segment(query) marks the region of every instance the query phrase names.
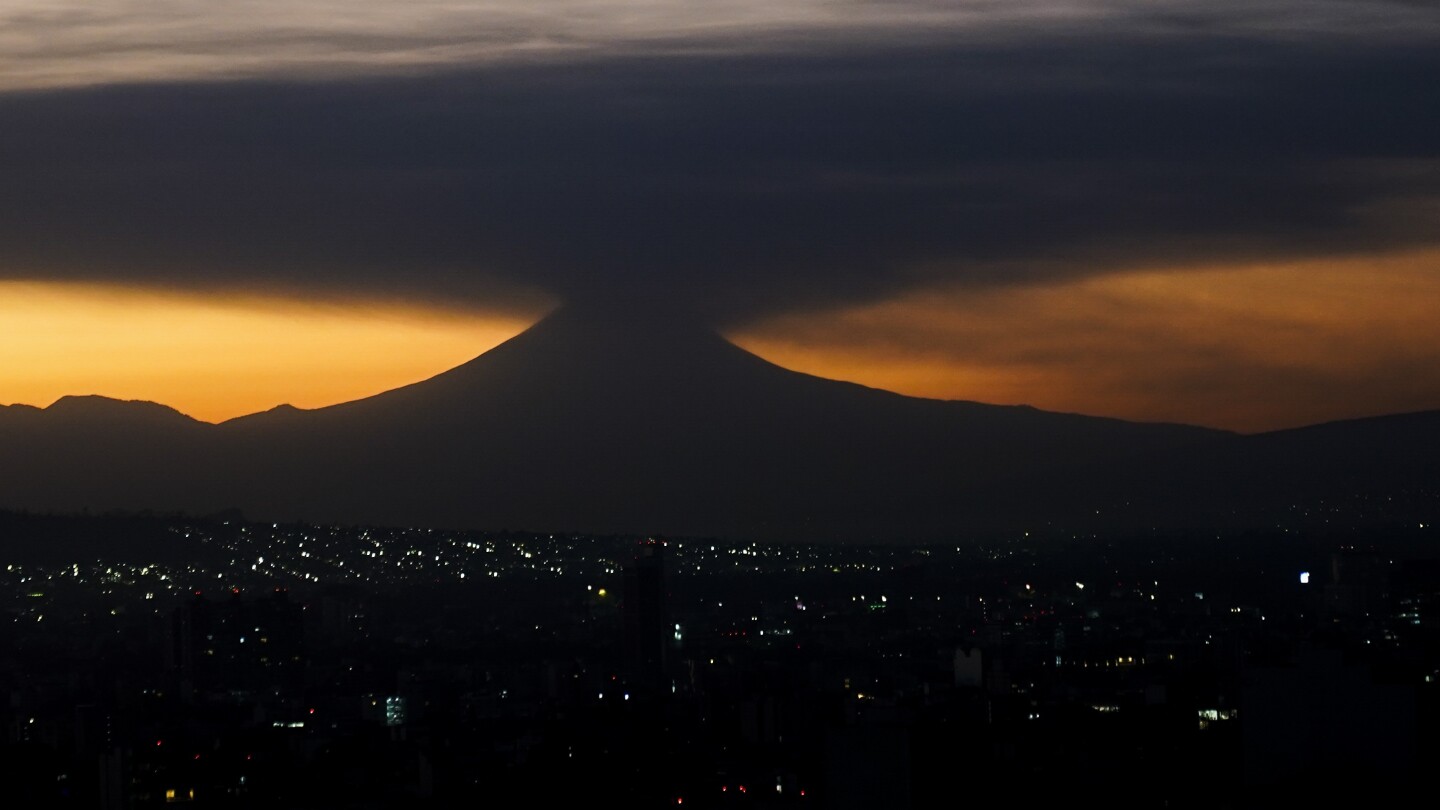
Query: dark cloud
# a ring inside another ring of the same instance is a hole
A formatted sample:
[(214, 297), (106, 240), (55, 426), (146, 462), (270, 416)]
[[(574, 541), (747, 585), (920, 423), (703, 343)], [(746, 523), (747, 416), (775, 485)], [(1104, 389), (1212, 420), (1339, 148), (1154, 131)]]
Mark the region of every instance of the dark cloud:
[(931, 282), (1020, 283), (1041, 276), (1094, 273), (1153, 261), (1204, 262), (1227, 256), (1307, 255), (1404, 247), (1435, 240), (1440, 178), (1440, 52), (1433, 41), (1385, 44), (1202, 31), (1161, 36), (1104, 35), (773, 54), (611, 57), (572, 64), (506, 65), (420, 77), (150, 85), (0, 95), (0, 273), (14, 277), (99, 279), (163, 285), (277, 287), (481, 301), (524, 287), (574, 299), (635, 299), (691, 308), (718, 320), (742, 319), (777, 310), (872, 297)]

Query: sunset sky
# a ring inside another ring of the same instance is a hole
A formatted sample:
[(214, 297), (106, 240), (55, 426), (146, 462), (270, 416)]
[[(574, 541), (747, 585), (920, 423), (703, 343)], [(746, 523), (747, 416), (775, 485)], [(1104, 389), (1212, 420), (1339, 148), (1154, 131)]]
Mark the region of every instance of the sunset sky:
[(0, 0), (0, 402), (45, 405), (68, 393), (158, 400), (211, 422), (289, 402), (307, 408), (355, 398), (435, 375), (508, 338), (565, 300), (683, 311), (779, 365), (907, 393), (1256, 431), (1357, 416), (1440, 408), (1440, 6), (1404, 0), (981, 0), (640, 2), (636, 0), (445, 2), (63, 2)]

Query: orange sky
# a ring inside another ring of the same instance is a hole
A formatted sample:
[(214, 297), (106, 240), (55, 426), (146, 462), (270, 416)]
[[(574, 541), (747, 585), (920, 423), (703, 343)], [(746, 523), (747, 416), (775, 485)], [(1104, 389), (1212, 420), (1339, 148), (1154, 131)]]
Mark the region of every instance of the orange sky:
[[(1440, 249), (1392, 256), (1176, 270), (1154, 269), (1033, 287), (920, 290), (877, 303), (779, 317), (730, 332), (740, 345), (790, 368), (922, 396), (1031, 404), (1041, 408), (1150, 420), (1174, 420), (1249, 431), (1440, 406), (1440, 321), (1433, 309), (1440, 296)], [(440, 309), (355, 302), (328, 303), (210, 294), (177, 295), (72, 284), (0, 282), (0, 402), (46, 405), (63, 395), (92, 393), (162, 402), (200, 419), (216, 421), (286, 403), (308, 408), (353, 399), (433, 376), (496, 345), (544, 313), (464, 314)]]
[(312, 408), (354, 399), (427, 378), (463, 362), (518, 333), (540, 314), (470, 316), (442, 310), (357, 303), (319, 303), (255, 297), (176, 295), (86, 285), (0, 282), (0, 403), (47, 405), (65, 394), (93, 394), (161, 402), (202, 420), (217, 421), (286, 403)]
[(1200, 268), (1142, 270), (1050, 285), (1010, 289), (921, 291), (879, 303), (775, 319), (736, 336), (741, 344), (781, 365), (920, 396), (968, 399), (1145, 420), (1179, 421), (1246, 431), (1281, 428), (1343, 418), (1440, 408), (1440, 249), (1398, 255)]

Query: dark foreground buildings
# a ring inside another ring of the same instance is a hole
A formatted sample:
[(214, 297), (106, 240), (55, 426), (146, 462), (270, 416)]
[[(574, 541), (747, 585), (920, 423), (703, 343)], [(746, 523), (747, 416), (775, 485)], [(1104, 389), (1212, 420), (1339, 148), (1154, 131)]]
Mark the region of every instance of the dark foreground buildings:
[(631, 686), (651, 697), (656, 696), (666, 687), (667, 659), (666, 650), (673, 636), (666, 601), (663, 542), (652, 540), (639, 544), (634, 558), (624, 570), (624, 586), (621, 606), (624, 624), (625, 669)]
[[(524, 806), (928, 808), (980, 801), (1022, 807), (1096, 801), (1140, 807), (1257, 807), (1308, 800), (1382, 802), (1422, 783), (1436, 754), (1440, 648), (1440, 572), (1428, 536), (1174, 538), (1005, 540), (944, 547), (804, 547), (680, 540), (463, 534), (156, 521), (151, 528), (181, 542), (175, 555), (152, 543), (142, 559), (123, 559), (112, 545), (53, 544), (4, 570), (0, 632), (0, 763), (9, 807), (459, 808)], [(85, 536), (131, 533), (133, 525), (91, 518)]]

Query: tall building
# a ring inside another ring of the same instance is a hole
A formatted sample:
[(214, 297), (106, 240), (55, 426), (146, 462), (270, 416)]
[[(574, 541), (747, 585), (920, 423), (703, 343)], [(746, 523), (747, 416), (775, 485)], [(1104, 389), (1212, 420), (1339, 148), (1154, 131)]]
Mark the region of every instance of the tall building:
[(668, 619), (664, 572), (663, 541), (649, 540), (639, 546), (633, 560), (625, 571), (622, 607), (625, 661), (627, 679), (637, 689), (651, 693), (658, 693), (665, 684), (666, 664), (666, 649), (671, 626)]

